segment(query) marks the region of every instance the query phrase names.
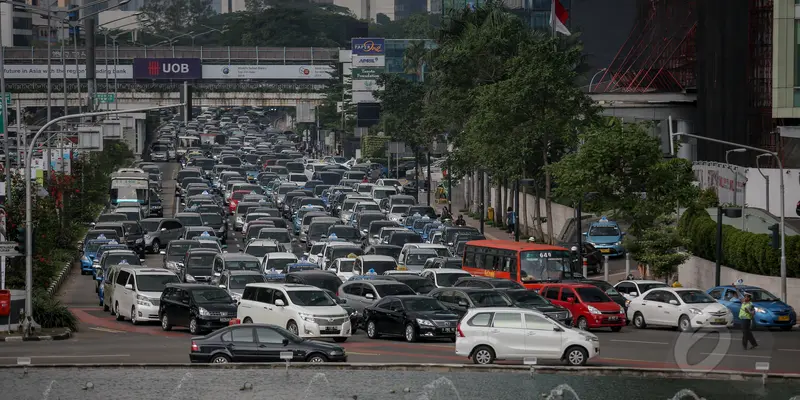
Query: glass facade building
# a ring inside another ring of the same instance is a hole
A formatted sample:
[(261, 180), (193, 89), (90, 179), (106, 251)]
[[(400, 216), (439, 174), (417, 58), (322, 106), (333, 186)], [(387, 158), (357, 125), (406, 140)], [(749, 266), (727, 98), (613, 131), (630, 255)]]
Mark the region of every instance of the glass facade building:
[[(545, 30), (550, 28), (550, 15), (552, 4), (552, 0), (509, 0), (505, 2), (506, 7), (526, 21), (528, 25), (538, 30)], [(475, 7), (480, 5), (485, 2), (482, 0), (440, 0), (442, 3), (442, 14), (443, 18), (447, 18), (449, 14), (453, 11), (465, 8)], [(572, 0), (560, 0), (562, 5), (569, 11), (571, 7)], [(570, 27), (569, 20), (566, 27)]]

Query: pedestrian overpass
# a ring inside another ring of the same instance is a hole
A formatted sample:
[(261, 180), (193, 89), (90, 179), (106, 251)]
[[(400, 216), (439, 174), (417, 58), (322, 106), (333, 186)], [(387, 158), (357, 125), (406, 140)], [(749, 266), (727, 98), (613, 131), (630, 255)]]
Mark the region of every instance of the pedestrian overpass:
[[(265, 107), (295, 107), (302, 104), (314, 106), (319, 105), (325, 100), (325, 93), (257, 92), (194, 92), (192, 96), (192, 105), (203, 107), (238, 107), (242, 106)], [(100, 104), (96, 108), (103, 109), (134, 109), (160, 105), (176, 104), (181, 103), (181, 97), (179, 92), (118, 92), (114, 103)], [(12, 101), (19, 101), (22, 108), (33, 107), (46, 107), (49, 103), (50, 107), (64, 107), (64, 94), (56, 92), (52, 93), (49, 102), (47, 93), (12, 93)], [(87, 93), (68, 92), (67, 97), (67, 106), (72, 107), (87, 107)]]

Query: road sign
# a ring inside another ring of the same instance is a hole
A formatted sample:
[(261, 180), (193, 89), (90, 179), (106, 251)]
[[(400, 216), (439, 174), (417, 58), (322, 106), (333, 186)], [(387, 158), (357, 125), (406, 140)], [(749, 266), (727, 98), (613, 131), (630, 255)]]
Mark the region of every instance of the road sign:
[(293, 359), (293, 352), (289, 351), (285, 351), (287, 352), (280, 352), (279, 357), (280, 355), (280, 359), (285, 361), (289, 361)]
[[(12, 94), (8, 92), (6, 92), (5, 95), (6, 99), (5, 104), (10, 106), (12, 103), (12, 99), (11, 101)], [(3, 106), (2, 102), (1, 104), (0, 102), (0, 108), (4, 107)]]
[(14, 257), (23, 255), (15, 248), (19, 247), (17, 242), (0, 242), (0, 256)]
[(97, 93), (96, 96), (98, 102), (103, 103), (114, 103), (115, 101), (115, 97), (116, 97), (115, 93)]

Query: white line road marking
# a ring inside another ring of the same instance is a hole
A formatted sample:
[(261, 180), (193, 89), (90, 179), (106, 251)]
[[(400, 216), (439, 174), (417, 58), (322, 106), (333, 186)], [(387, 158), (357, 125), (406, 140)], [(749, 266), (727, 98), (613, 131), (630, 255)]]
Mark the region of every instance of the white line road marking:
[(795, 352), (800, 352), (800, 349), (778, 349), (778, 351), (782, 351)]
[(620, 340), (612, 339), (611, 342), (628, 343), (647, 344), (664, 345), (668, 345), (671, 343), (663, 342), (642, 341), (630, 340)]
[[(101, 357), (108, 358), (125, 357), (129, 357), (129, 354), (102, 354), (98, 355), (39, 355), (41, 356), (33, 355), (27, 357), (34, 359), (39, 358), (55, 359), (60, 358), (96, 358)], [(17, 356), (11, 357), (7, 356), (2, 356), (0, 359), (15, 359), (20, 358)]]
[(758, 358), (771, 359), (771, 356), (748, 355), (742, 354), (717, 353), (699, 353), (702, 355), (709, 355), (727, 357), (737, 357), (754, 358)]
[(123, 331), (115, 330), (107, 328), (99, 327), (90, 327), (89, 329), (102, 332), (113, 333), (126, 333)]
[(371, 356), (378, 356), (381, 354), (377, 353), (371, 353), (353, 352), (347, 351), (346, 354), (349, 355)]

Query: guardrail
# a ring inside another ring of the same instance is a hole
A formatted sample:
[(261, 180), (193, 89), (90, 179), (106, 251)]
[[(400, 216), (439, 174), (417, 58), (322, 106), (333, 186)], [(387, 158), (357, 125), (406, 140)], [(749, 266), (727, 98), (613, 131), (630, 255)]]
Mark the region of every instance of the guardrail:
[[(117, 47), (115, 58), (113, 48), (97, 47), (95, 51), (95, 57), (97, 64), (104, 64), (106, 59), (128, 60), (138, 58), (194, 58), (211, 62), (218, 61), (250, 63), (257, 64), (261, 62), (268, 64), (305, 62), (322, 64), (338, 61), (339, 48), (309, 47), (305, 48), (285, 47), (173, 47)], [(62, 57), (72, 61), (77, 58), (79, 62), (87, 59), (86, 49), (73, 50), (54, 48), (48, 53), (47, 48), (22, 47), (4, 48), (5, 59), (7, 64), (45, 64), (49, 57), (53, 63), (59, 63)]]

